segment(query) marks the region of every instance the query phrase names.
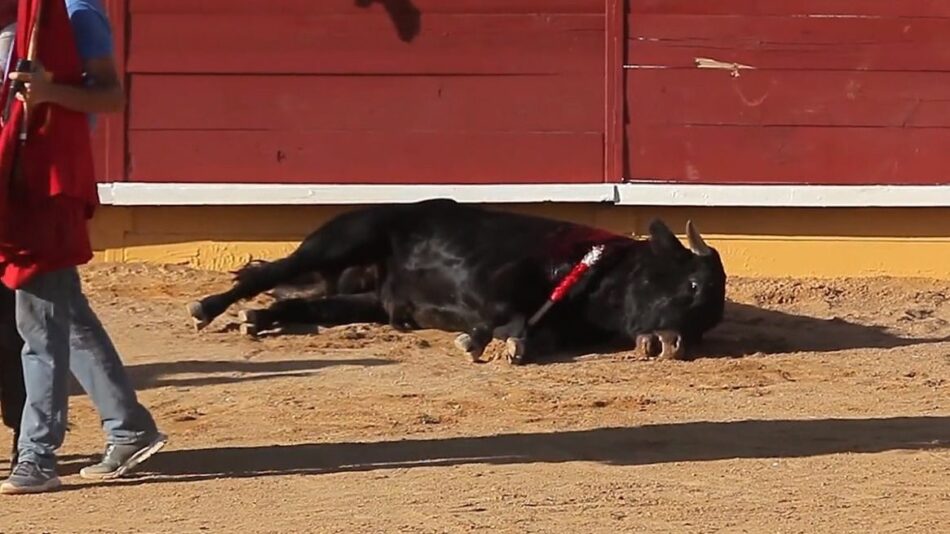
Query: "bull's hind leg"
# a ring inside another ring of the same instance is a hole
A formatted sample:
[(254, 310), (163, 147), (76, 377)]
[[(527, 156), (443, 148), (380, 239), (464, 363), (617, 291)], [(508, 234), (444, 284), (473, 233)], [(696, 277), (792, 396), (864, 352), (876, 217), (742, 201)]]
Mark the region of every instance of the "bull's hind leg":
[(309, 272), (318, 272), (328, 280), (335, 280), (344, 269), (354, 266), (377, 264), (389, 254), (388, 230), (392, 212), (389, 207), (376, 207), (344, 214), (334, 219), (307, 237), (295, 251), (287, 257), (273, 262), (251, 265), (237, 272), (235, 284), (230, 290), (206, 297), (189, 305), (188, 309), (197, 330), (204, 328), (236, 302), (250, 298), (281, 285)]
[(389, 318), (376, 293), (363, 293), (352, 295), (342, 295), (313, 299), (292, 299), (276, 302), (267, 309), (247, 310), (241, 312), (240, 317), (242, 334), (256, 336), (259, 332), (282, 326), (297, 324), (332, 326), (360, 323), (374, 323), (385, 324)]

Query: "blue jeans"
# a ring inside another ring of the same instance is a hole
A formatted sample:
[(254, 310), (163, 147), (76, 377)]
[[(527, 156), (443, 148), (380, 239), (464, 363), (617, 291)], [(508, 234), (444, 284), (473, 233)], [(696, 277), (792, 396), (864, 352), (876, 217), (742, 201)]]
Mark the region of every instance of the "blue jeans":
[(138, 401), (116, 349), (82, 291), (81, 282), (76, 268), (69, 268), (36, 276), (24, 287), (16, 291), (16, 316), (17, 328), (25, 343), (22, 355), (24, 379), (27, 396), (18, 448), (21, 461), (31, 461), (48, 468), (54, 468), (56, 463), (55, 451), (63, 444), (68, 416), (68, 375), (71, 371), (97, 408), (109, 443), (119, 444), (136, 443), (153, 437), (157, 431), (153, 417)]

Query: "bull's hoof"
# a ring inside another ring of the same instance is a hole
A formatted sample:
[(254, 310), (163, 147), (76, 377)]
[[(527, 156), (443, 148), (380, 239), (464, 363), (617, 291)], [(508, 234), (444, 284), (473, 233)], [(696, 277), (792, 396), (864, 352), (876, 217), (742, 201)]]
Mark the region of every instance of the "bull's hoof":
[(636, 349), (635, 351), (638, 358), (652, 359), (657, 357), (661, 352), (660, 342), (655, 334), (639, 334), (636, 339)]
[(483, 351), (479, 351), (470, 335), (466, 333), (461, 333), (454, 341), (454, 345), (471, 358), (473, 362), (479, 362)]
[(187, 309), (189, 315), (192, 320), (195, 331), (199, 332), (209, 325), (211, 321), (204, 312), (201, 302), (197, 301), (188, 304)]
[(506, 356), (509, 363), (513, 365), (521, 365), (525, 363), (525, 355), (526, 351), (525, 340), (524, 338), (509, 337), (506, 341)]
[(238, 313), (239, 327), (239, 331), (243, 336), (255, 338), (259, 336), (260, 330), (257, 319), (257, 313), (253, 310), (242, 310)]
[(243, 336), (256, 339), (259, 335), (259, 329), (255, 325), (243, 323), (239, 325), (239, 331)]
[(661, 351), (657, 359), (666, 360), (684, 360), (686, 355), (685, 346), (681, 337), (678, 333), (670, 331), (660, 331), (655, 334), (661, 345)]
[(686, 360), (686, 355), (685, 344), (683, 343), (682, 338), (678, 333), (671, 331), (659, 331), (649, 334), (641, 334), (636, 337), (636, 348), (635, 352), (639, 358), (666, 360)]

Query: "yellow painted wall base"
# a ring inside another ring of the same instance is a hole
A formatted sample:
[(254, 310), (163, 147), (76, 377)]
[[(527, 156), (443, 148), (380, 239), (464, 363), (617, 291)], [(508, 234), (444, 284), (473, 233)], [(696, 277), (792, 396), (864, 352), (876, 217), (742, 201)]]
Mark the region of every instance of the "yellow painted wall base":
[[(950, 279), (950, 208), (853, 209), (801, 208), (646, 208), (590, 204), (497, 205), (491, 208), (545, 215), (602, 227), (613, 231), (643, 235), (652, 217), (662, 217), (678, 234), (683, 232), (686, 219), (693, 219), (711, 244), (719, 249), (729, 275), (760, 277), (853, 277), (890, 276)], [(293, 250), (302, 238), (335, 215), (354, 207), (326, 206), (146, 207), (102, 207), (92, 224), (96, 261), (171, 263), (212, 270), (231, 270), (253, 259), (275, 259)]]

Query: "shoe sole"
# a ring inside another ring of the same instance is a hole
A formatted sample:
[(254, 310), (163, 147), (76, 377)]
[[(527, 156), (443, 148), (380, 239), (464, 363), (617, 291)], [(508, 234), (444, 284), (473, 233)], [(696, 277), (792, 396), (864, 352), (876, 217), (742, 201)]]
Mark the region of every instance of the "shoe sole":
[(113, 472), (101, 474), (90, 474), (80, 471), (80, 477), (89, 480), (110, 480), (122, 477), (129, 472), (146, 461), (159, 451), (166, 445), (168, 440), (167, 436), (163, 435), (154, 441), (147, 447), (141, 450), (131, 457), (126, 463), (122, 465)]
[(8, 483), (0, 484), (0, 494), (7, 495), (21, 495), (43, 493), (55, 490), (61, 487), (61, 482), (58, 477), (48, 481), (42, 485), (38, 486), (21, 487)]

